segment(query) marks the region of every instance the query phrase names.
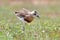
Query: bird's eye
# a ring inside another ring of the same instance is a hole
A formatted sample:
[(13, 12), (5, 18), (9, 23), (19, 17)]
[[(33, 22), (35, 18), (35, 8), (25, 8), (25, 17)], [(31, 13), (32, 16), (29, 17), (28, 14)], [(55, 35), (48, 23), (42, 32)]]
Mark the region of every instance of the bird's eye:
[(34, 12), (37, 13), (37, 11)]
[(37, 11), (34, 11), (34, 15), (37, 15)]
[(33, 14), (36, 15), (36, 13)]

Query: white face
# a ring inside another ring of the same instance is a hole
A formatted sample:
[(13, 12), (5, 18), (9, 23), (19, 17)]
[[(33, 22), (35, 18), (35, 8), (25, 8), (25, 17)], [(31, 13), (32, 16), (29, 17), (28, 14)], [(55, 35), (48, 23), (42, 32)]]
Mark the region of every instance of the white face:
[(37, 11), (33, 11), (30, 13), (39, 18), (40, 18), (40, 17)]
[(31, 14), (34, 14), (35, 12), (36, 11), (32, 11)]

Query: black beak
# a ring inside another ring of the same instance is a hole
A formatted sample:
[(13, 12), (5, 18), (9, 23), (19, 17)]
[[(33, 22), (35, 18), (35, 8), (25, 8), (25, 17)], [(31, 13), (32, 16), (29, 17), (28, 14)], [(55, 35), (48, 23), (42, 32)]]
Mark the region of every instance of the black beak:
[(37, 16), (40, 20), (40, 16), (38, 15)]

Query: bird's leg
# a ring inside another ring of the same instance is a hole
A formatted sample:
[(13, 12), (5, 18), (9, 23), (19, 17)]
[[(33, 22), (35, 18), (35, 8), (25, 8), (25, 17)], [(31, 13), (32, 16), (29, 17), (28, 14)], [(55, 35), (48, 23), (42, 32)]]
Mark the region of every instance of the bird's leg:
[(21, 28), (23, 34), (25, 30), (25, 28), (26, 23), (24, 23), (23, 21), (23, 26)]
[(25, 40), (25, 35), (26, 37), (25, 32), (25, 27), (26, 23), (23, 22), (23, 24), (21, 28), (22, 32), (21, 31), (21, 35), (23, 35), (24, 40)]

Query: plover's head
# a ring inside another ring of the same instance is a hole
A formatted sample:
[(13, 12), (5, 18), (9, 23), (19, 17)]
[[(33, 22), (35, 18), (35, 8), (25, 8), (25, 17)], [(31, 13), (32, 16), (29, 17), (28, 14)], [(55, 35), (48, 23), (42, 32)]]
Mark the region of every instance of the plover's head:
[(36, 17), (40, 18), (40, 17), (37, 11), (35, 11), (35, 10), (30, 13), (32, 14)]

